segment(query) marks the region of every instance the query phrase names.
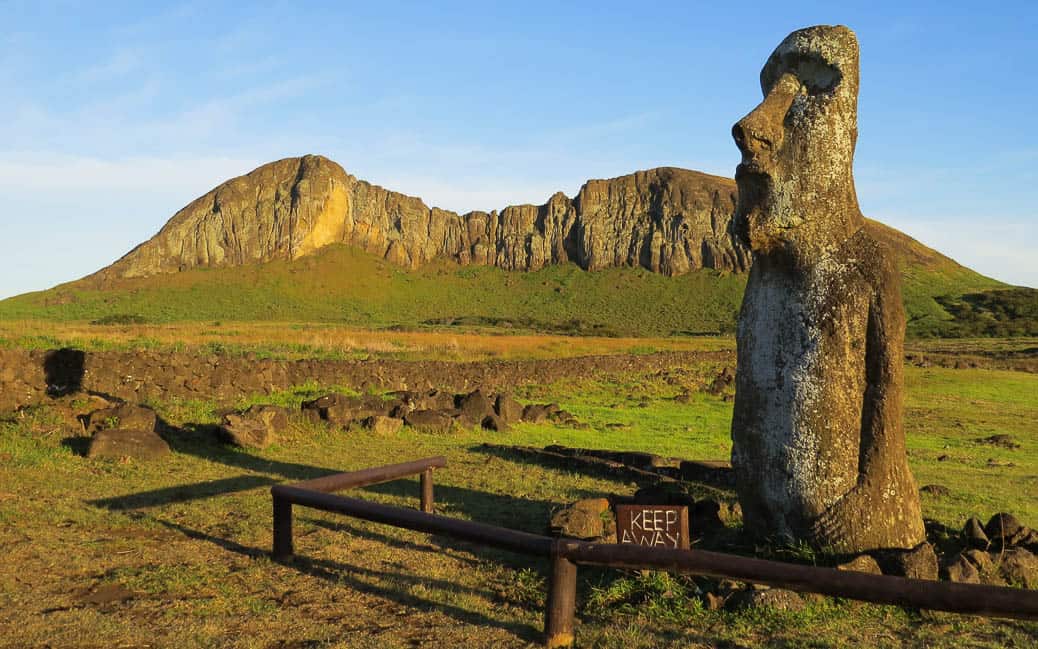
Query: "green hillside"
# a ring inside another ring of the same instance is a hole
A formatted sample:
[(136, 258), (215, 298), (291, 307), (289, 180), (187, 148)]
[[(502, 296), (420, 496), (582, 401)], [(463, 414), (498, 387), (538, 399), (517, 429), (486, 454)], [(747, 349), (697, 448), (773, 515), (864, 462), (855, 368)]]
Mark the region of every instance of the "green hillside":
[[(611, 269), (587, 273), (571, 263), (526, 273), (443, 262), (408, 271), (353, 248), (334, 244), (304, 259), (232, 268), (199, 270), (105, 283), (83, 279), (45, 291), (22, 295), (0, 302), (0, 318), (70, 321), (291, 321), (332, 322), (372, 328), (471, 325), (585, 334), (657, 336), (731, 332), (745, 285), (746, 276), (705, 270), (671, 278), (636, 268)], [(897, 242), (904, 264), (904, 292), (912, 333), (941, 336), (955, 322), (947, 307), (963, 295), (1004, 286), (965, 268), (908, 238), (919, 249)]]

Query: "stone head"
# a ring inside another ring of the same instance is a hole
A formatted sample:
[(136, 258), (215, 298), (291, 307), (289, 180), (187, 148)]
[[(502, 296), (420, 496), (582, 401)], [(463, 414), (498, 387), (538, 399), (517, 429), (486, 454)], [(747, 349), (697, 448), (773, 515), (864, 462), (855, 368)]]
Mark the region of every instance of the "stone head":
[(844, 26), (815, 26), (793, 32), (774, 50), (760, 73), (763, 101), (733, 127), (733, 136), (743, 156), (736, 173), (739, 195), (735, 224), (737, 233), (757, 254), (774, 254), (807, 264), (853, 234), (864, 223), (856, 199), (852, 173), (854, 151), (857, 135), (857, 101), (859, 81), (859, 51), (855, 32)]

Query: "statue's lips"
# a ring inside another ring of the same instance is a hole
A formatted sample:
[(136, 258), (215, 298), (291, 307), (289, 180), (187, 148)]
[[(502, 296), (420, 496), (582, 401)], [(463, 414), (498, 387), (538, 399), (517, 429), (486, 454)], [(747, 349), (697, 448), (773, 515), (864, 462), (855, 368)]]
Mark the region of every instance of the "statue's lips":
[(738, 181), (741, 177), (754, 176), (767, 176), (756, 161), (752, 161), (750, 162), (738, 164), (735, 172), (735, 179)]

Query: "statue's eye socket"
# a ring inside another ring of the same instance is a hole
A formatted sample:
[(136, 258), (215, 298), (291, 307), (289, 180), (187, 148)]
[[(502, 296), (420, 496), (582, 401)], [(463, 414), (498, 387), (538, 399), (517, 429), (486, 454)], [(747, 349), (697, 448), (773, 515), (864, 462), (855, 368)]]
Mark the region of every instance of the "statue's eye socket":
[(806, 89), (808, 94), (815, 95), (831, 93), (839, 83), (842, 77), (838, 69), (815, 58), (806, 58), (799, 61), (794, 69), (796, 75)]

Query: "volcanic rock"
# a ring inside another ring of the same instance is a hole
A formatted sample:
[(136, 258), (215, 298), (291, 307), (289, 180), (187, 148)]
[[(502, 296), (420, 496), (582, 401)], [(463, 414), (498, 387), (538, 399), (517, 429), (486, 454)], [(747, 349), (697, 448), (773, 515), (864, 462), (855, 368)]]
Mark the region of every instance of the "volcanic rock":
[(500, 418), (507, 424), (516, 423), (522, 419), (523, 411), (523, 406), (518, 402), (508, 393), (502, 393), (497, 396), (495, 403), (495, 411)]
[(127, 457), (142, 460), (154, 460), (170, 454), (170, 447), (159, 435), (152, 430), (143, 430), (116, 428), (99, 430), (92, 436), (86, 457), (95, 458), (121, 459)]
[(447, 433), (451, 431), (455, 424), (453, 416), (447, 412), (431, 410), (417, 410), (404, 416), (404, 423), (409, 426), (421, 432), (430, 433)]
[(374, 433), (382, 435), (387, 435), (394, 434), (400, 430), (404, 423), (400, 418), (396, 418), (379, 415), (375, 415), (364, 420), (363, 425)]
[(453, 259), (463, 264), (493, 265), (509, 270), (535, 270), (552, 263), (572, 262), (590, 271), (615, 266), (639, 266), (668, 275), (679, 275), (701, 267), (740, 272), (748, 268), (748, 251), (731, 237), (729, 228), (736, 199), (732, 180), (677, 168), (657, 168), (607, 180), (588, 180), (573, 200), (557, 192), (543, 205), (509, 206), (499, 212), (470, 212), (463, 215), (425, 205), (422, 201), (354, 178), (333, 161), (315, 154), (271, 162), (219, 186), (177, 212), (159, 233), (95, 276), (104, 280), (144, 276), (202, 267), (232, 266), (282, 259), (299, 259), (333, 243), (354, 245), (398, 265), (414, 268), (436, 259)]
[(102, 430), (116, 428), (146, 431), (156, 431), (157, 417), (155, 410), (142, 406), (127, 404), (122, 404), (117, 406), (94, 411), (88, 416), (85, 427), (88, 434), (93, 434)]

